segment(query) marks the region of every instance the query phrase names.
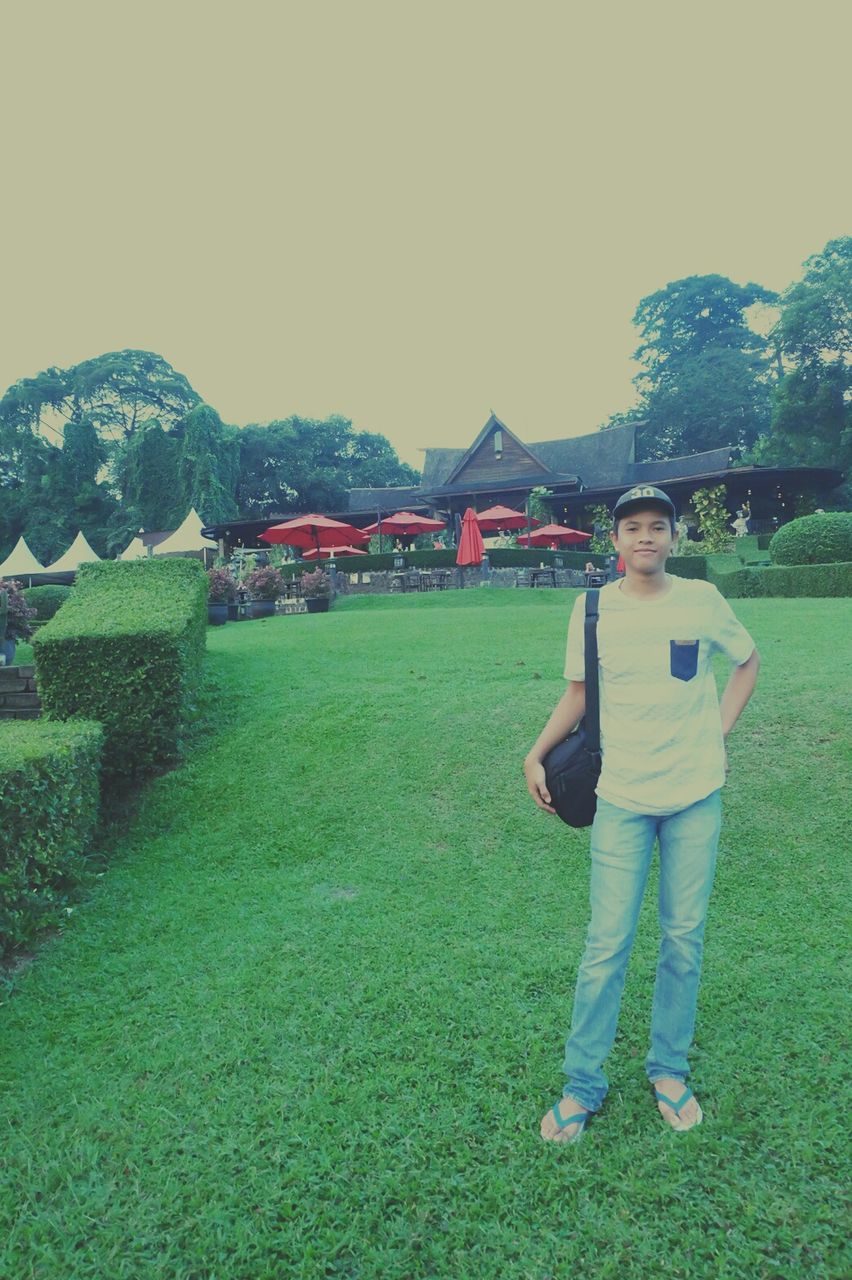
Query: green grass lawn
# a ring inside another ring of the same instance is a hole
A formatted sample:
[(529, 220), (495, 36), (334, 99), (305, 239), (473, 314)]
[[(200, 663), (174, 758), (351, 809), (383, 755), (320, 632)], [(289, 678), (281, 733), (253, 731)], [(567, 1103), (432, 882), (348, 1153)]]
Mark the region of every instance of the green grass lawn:
[(588, 836), (535, 809), (524, 788), (520, 762), (563, 688), (561, 670), (570, 593), (479, 590), (418, 597), (345, 599), (328, 615), (286, 617), (208, 630), (208, 668), (215, 718), (183, 767), (151, 784), (90, 898), (17, 978), (0, 1011), (0, 1275), (15, 1280), (274, 1280), (314, 1277), (530, 1278), (813, 1280), (850, 1274), (840, 1196), (847, 1158), (843, 1074), (845, 870), (850, 833), (842, 740), (848, 721), (848, 600), (736, 601), (764, 656), (758, 691), (731, 739), (732, 764), (716, 888), (711, 905), (693, 1070), (706, 1121), (690, 1134), (673, 1134), (658, 1116), (643, 1072), (656, 948), (655, 893), (650, 884), (628, 978), (606, 1105), (578, 1146), (543, 1144), (539, 1117), (562, 1092), (561, 1060), (586, 920)]

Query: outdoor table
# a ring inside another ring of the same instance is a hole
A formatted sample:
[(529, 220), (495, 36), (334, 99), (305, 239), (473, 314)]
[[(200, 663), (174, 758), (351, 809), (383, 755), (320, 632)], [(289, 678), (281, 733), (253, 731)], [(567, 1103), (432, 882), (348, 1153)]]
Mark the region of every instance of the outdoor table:
[(437, 569), (432, 571), (430, 575), (431, 579), (431, 585), (433, 589), (442, 590), (446, 589), (449, 584), (451, 577), (450, 571), (445, 569)]
[(545, 583), (555, 588), (556, 584), (556, 570), (552, 567), (547, 567), (543, 568), (532, 568), (530, 571), (530, 585), (533, 587)]

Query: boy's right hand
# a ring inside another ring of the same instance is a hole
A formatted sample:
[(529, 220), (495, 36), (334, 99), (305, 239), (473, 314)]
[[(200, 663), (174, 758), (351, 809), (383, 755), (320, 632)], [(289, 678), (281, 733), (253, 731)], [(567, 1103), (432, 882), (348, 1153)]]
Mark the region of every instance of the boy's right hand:
[(524, 772), (529, 792), (538, 807), (551, 814), (555, 814), (555, 809), (550, 805), (551, 797), (546, 784), (546, 777), (544, 768), (540, 761), (527, 758), (524, 763)]

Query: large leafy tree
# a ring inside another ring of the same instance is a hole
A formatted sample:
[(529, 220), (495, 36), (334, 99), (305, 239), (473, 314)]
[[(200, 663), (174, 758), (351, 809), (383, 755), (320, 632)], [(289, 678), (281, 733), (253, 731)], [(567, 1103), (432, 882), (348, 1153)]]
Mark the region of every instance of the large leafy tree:
[(789, 287), (781, 297), (780, 317), (772, 333), (780, 354), (783, 375), (776, 390), (770, 434), (759, 443), (755, 456), (760, 462), (789, 462), (845, 468), (852, 466), (852, 236), (828, 242), (824, 250), (805, 261), (803, 278)]
[(267, 515), (274, 511), (307, 510), (329, 511), (346, 509), (347, 490), (356, 487), (376, 487), (416, 484), (420, 476), (414, 469), (400, 461), (387, 439), (379, 434), (353, 431), (351, 422), (339, 415), (323, 420), (292, 417), (262, 425), (251, 425), (240, 431), (240, 473), (237, 497), (239, 509), (245, 514)]
[(51, 368), (31, 378), (22, 379), (9, 388), (0, 401), (0, 421), (35, 431), (61, 431), (61, 423), (86, 418), (104, 440), (126, 440), (139, 428), (153, 420), (169, 431), (201, 399), (186, 378), (155, 353), (129, 349), (105, 354), (65, 369)]
[(747, 313), (751, 307), (775, 303), (777, 295), (756, 284), (739, 285), (720, 275), (681, 278), (640, 301), (633, 319), (643, 337), (635, 356), (642, 368), (635, 380), (642, 402), (632, 416), (646, 420), (639, 433), (640, 455), (648, 459), (671, 457), (729, 445), (748, 447), (767, 427), (770, 413), (772, 376), (766, 339), (749, 325)]

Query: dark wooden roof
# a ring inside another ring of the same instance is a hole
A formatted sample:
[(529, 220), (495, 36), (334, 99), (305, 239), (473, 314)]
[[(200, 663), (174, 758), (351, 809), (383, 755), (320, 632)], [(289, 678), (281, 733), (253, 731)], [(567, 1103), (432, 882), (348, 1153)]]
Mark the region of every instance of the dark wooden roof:
[(663, 481), (696, 477), (727, 470), (731, 459), (731, 446), (715, 450), (658, 461), (633, 463), (630, 483)]
[(634, 465), (635, 451), (635, 433), (637, 424), (633, 423), (571, 438), (533, 443), (528, 447), (555, 473), (565, 475), (577, 474), (585, 488), (598, 488), (613, 484), (629, 487), (632, 482), (630, 468)]
[[(527, 450), (543, 465), (539, 479), (518, 478), (518, 483), (525, 485), (550, 482), (560, 478), (568, 482), (579, 478), (585, 488), (593, 488), (622, 484), (628, 488), (633, 481), (630, 469), (634, 462), (636, 422), (571, 438), (534, 442), (526, 445)], [(433, 494), (454, 492), (447, 483), (466, 455), (473, 452), (494, 420), (492, 417), (469, 449), (427, 449), (421, 484), (422, 492)]]
[(385, 515), (391, 508), (395, 511), (408, 510), (411, 503), (422, 503), (421, 486), (350, 489), (349, 492), (348, 512), (375, 512), (379, 507)]

